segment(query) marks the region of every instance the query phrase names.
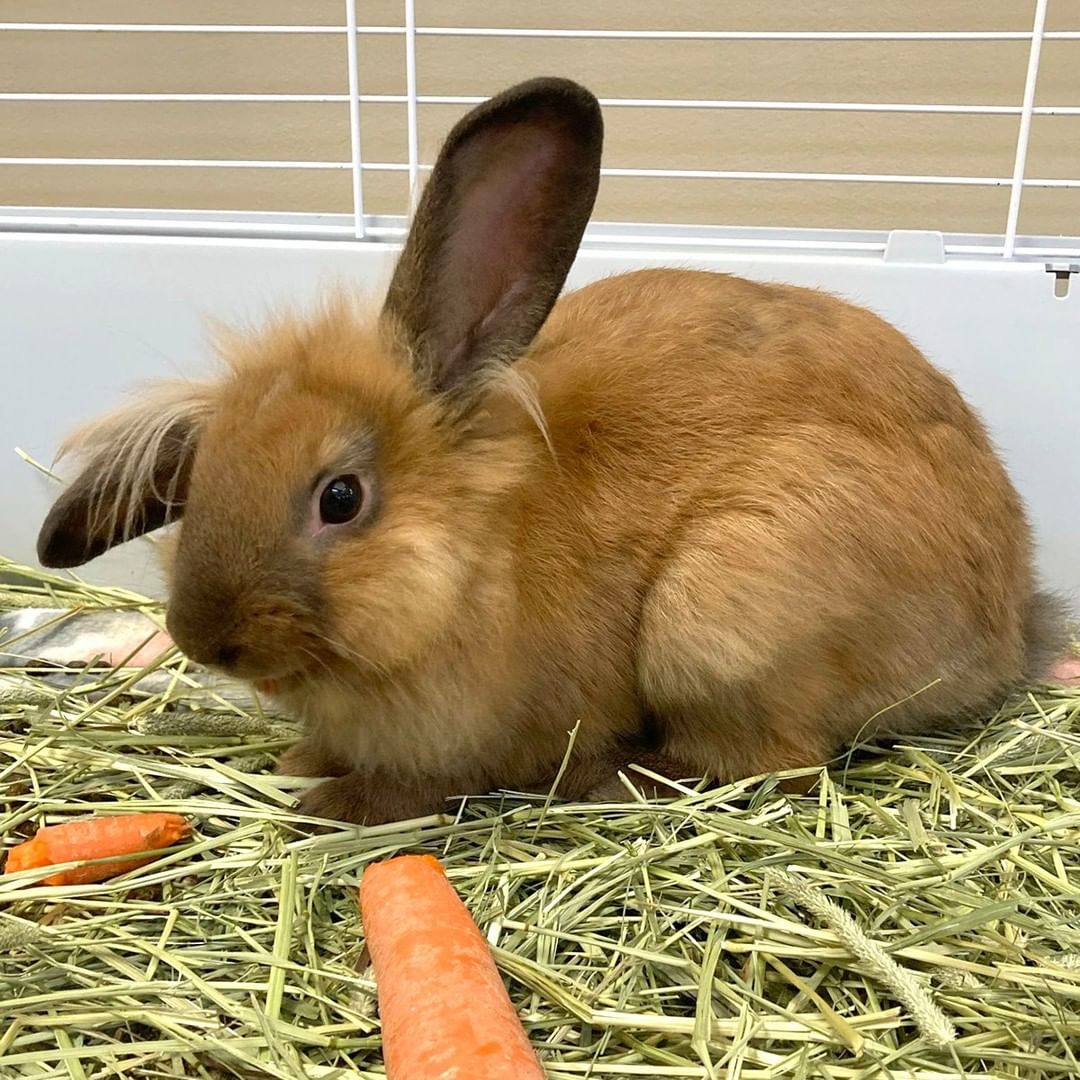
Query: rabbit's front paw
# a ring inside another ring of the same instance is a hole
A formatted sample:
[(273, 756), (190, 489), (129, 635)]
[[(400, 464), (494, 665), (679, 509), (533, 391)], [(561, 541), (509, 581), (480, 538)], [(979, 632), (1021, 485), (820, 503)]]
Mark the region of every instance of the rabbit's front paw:
[(299, 802), (298, 811), (303, 816), (353, 824), (374, 825), (426, 816), (444, 808), (442, 801), (430, 793), (374, 783), (371, 777), (355, 771), (326, 781), (304, 793)]
[(335, 777), (345, 776), (350, 771), (349, 767), (336, 760), (318, 743), (311, 739), (304, 738), (290, 746), (279, 758), (274, 771), (279, 775), (312, 778)]

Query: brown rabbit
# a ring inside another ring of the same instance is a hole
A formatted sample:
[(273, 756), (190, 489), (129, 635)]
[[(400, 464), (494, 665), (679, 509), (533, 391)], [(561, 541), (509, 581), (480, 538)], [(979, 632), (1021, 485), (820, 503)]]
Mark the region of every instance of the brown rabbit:
[(1039, 675), (1057, 643), (1053, 605), (1036, 593), (1025, 512), (982, 427), (953, 386), (900, 333), (872, 314), (814, 290), (752, 283), (716, 273), (653, 269), (600, 280), (555, 304), (596, 198), (602, 139), (601, 111), (591, 93), (563, 79), (535, 79), (476, 108), (451, 131), (424, 194), (380, 315), (370, 317), (339, 297), (308, 320), (282, 319), (259, 336), (228, 341), (219, 381), (166, 387), (92, 425), (71, 442), (89, 461), (45, 521), (38, 550), (45, 566), (72, 566), (184, 514), (170, 571), (169, 630), (189, 657), (255, 682), (305, 719), (309, 735), (282, 758), (281, 772), (328, 779), (301, 802), (309, 814), (370, 823), (437, 812), (452, 795), (545, 787), (556, 775), (573, 725), (581, 726), (560, 793), (573, 798), (610, 790), (617, 771), (635, 762), (671, 777), (735, 777), (822, 763), (860, 731), (924, 729), (990, 708), (1014, 685)]

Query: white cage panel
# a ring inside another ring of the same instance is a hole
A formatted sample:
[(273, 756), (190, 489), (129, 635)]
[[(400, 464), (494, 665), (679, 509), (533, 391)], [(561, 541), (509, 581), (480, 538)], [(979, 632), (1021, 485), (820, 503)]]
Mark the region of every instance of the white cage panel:
[[(0, 294), (5, 300), (5, 354), (10, 388), (0, 399), (0, 427), (9, 442), (47, 463), (65, 430), (115, 403), (135, 382), (152, 376), (199, 372), (207, 360), (203, 320), (209, 315), (249, 325), (276, 304), (307, 303), (327, 284), (349, 283), (376, 296), (392, 265), (393, 247), (375, 242), (215, 240), (211, 238), (0, 236)], [(1074, 416), (1080, 397), (1080, 287), (1056, 297), (1053, 278), (1039, 264), (998, 258), (928, 262), (919, 236), (910, 247), (895, 241), (888, 260), (870, 253), (765, 254), (752, 248), (726, 253), (688, 247), (586, 244), (571, 276), (571, 285), (647, 263), (703, 267), (827, 288), (873, 308), (912, 336), (934, 361), (954, 375), (966, 395), (984, 414), (1030, 507), (1038, 531), (1044, 575), (1054, 586), (1080, 594), (1080, 501), (1077, 497), (1076, 463), (1080, 458), (1080, 428)], [(32, 561), (37, 528), (55, 492), (51, 484), (11, 452), (0, 455), (0, 487), (14, 511), (0, 518), (0, 552)], [(88, 578), (153, 587), (149, 542), (139, 541), (90, 564)]]

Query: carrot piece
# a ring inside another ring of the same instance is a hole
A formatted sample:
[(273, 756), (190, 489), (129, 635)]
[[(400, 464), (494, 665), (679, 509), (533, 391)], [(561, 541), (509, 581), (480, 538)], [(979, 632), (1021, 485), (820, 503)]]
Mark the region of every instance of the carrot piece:
[(375, 968), (383, 1036), (384, 1062), (389, 1080), (542, 1080), (546, 1076), (526, 1035), (491, 956), (489, 946), (434, 856), (402, 856), (368, 866), (361, 879), (360, 902), (368, 948)]
[(6, 857), (5, 874), (73, 861), (114, 858), (109, 861), (64, 870), (43, 879), (42, 884), (61, 885), (93, 883), (152, 862), (158, 855), (138, 856), (142, 853), (157, 851), (191, 835), (191, 823), (185, 818), (173, 813), (151, 812), (83, 819), (42, 828), (29, 840), (11, 849)]

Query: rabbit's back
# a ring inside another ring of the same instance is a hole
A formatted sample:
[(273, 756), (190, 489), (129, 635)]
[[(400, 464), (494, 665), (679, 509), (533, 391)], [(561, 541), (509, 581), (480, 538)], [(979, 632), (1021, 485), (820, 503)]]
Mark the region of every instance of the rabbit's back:
[[(924, 446), (930, 455), (954, 453), (993, 470), (1003, 491), (1011, 488), (994, 455), (981, 424), (948, 377), (931, 365), (904, 335), (876, 315), (830, 295), (799, 287), (761, 284), (716, 273), (693, 271), (647, 270), (605, 279), (566, 296), (554, 310), (531, 355), (519, 365), (538, 383), (541, 404), (555, 438), (564, 438), (571, 453), (583, 434), (605, 425), (611, 452), (638, 456), (631, 434), (665, 433), (641, 458), (666, 458), (690, 447), (701, 462), (737, 457), (754, 444), (808, 432), (812, 427), (895, 448)], [(936, 442), (949, 430), (945, 446)]]
[[(974, 573), (972, 544), (1022, 588), (1029, 586), (1030, 537), (1022, 505), (977, 415), (947, 376), (931, 365), (903, 334), (874, 314), (826, 294), (798, 287), (765, 285), (710, 272), (650, 270), (605, 279), (566, 296), (556, 307), (532, 353), (519, 366), (535, 383), (554, 453), (537, 472), (528, 513), (577, 519), (600, 541), (615, 541), (621, 531), (649, 527), (660, 554), (681, 521), (702, 511), (741, 510), (795, 526), (782, 507), (799, 503), (829, 531), (833, 557), (867, 559), (889, 550), (910, 562), (919, 558), (922, 540), (948, 558), (953, 583), (981, 590), (986, 576)], [(850, 545), (856, 534), (875, 541), (870, 551)], [(874, 532), (886, 523), (895, 535)], [(911, 570), (932, 570), (927, 562)]]

